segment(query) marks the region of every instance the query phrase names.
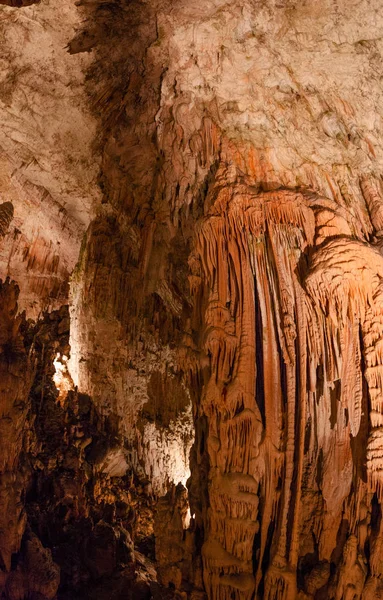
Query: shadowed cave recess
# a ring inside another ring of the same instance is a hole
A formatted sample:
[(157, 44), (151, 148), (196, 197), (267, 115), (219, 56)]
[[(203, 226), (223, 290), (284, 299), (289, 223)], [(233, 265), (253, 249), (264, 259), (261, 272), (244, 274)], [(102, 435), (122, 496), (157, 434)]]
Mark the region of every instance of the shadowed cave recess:
[(380, 0), (81, 0), (0, 0), (0, 599), (7, 600), (372, 600), (383, 598), (383, 60), (383, 7)]

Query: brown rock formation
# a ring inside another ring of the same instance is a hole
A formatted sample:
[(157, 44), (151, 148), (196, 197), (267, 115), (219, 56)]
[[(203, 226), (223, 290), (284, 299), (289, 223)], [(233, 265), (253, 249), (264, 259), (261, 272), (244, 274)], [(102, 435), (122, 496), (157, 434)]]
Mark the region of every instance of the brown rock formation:
[(17, 7), (30, 6), (30, 5), (40, 1), (41, 0), (0, 0), (0, 4), (9, 6), (13, 7)]
[[(42, 598), (49, 600), (55, 597), (59, 583), (59, 568), (53, 563), (50, 550), (43, 547), (38, 539), (33, 533), (25, 532), (27, 517), (25, 509), (25, 497), (30, 475), (29, 466), (26, 454), (30, 441), (28, 420), (30, 408), (28, 399), (35, 372), (35, 363), (33, 350), (26, 347), (20, 329), (24, 324), (22, 318), (17, 316), (18, 287), (7, 279), (4, 283), (0, 281), (1, 312), (0, 357), (1, 384), (0, 389), (1, 406), (0, 435), (1, 442), (0, 485), (1, 510), (0, 521), (0, 543), (1, 585), (6, 598), (11, 600), (37, 594)], [(13, 568), (14, 558), (20, 555), (20, 559)]]
[(0, 283), (1, 307), (1, 325), (0, 342), (1, 396), (2, 400), (0, 425), (1, 429), (1, 472), (1, 482), (0, 491), (3, 509), (0, 516), (1, 521), (0, 548), (1, 563), (6, 570), (10, 570), (12, 554), (19, 550), (26, 521), (26, 517), (22, 498), (25, 493), (25, 469), (21, 457), (23, 441), (23, 431), (26, 421), (28, 406), (27, 400), (33, 376), (33, 363), (25, 350), (20, 330), (21, 319), (17, 315), (17, 303), (18, 289), (14, 282), (7, 281)]
[[(211, 598), (251, 598), (261, 584), (264, 598), (294, 598), (298, 595), (296, 573), (300, 561), (313, 552), (317, 561), (337, 562), (333, 554), (337, 552), (339, 532), (346, 520), (357, 532), (359, 523), (359, 502), (371, 502), (373, 495), (380, 496), (379, 461), (379, 409), (374, 399), (382, 385), (376, 380), (380, 362), (374, 346), (379, 343), (377, 319), (381, 253), (351, 234), (352, 222), (337, 205), (310, 192), (282, 191), (259, 193), (244, 185), (222, 186), (221, 173), (217, 174), (218, 186), (212, 189), (209, 212), (202, 223), (192, 264), (198, 322), (202, 324), (201, 352), (209, 357), (211, 375), (203, 387), (199, 412), (207, 417), (208, 426), (203, 451), (209, 455), (209, 506), (201, 512), (206, 533), (203, 549), (205, 586)], [(344, 547), (340, 573), (344, 571), (351, 549), (351, 537)], [(351, 587), (363, 586), (367, 572), (364, 567)], [(371, 403), (369, 430), (367, 420), (361, 417), (366, 414), (367, 392)], [(367, 452), (366, 475), (358, 459)], [(341, 573), (335, 597), (343, 597), (340, 590)], [(363, 388), (363, 365), (368, 390)], [(321, 589), (329, 583), (321, 580)]]
[[(181, 484), (173, 486), (165, 496), (159, 500), (157, 507), (154, 528), (156, 543), (156, 558), (159, 580), (167, 587), (171, 584), (179, 591), (182, 587), (182, 580), (190, 577), (190, 565), (193, 549), (191, 532), (186, 533), (189, 527), (190, 516), (187, 491)], [(187, 542), (189, 537), (191, 544)]]

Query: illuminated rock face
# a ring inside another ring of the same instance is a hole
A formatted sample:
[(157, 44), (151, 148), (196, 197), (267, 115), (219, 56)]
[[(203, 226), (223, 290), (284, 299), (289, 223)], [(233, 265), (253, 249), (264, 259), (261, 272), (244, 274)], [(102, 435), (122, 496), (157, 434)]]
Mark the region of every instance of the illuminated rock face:
[[(238, 183), (227, 185), (227, 173), (221, 168), (210, 194), (210, 208), (198, 229), (196, 248), (191, 258), (197, 329), (200, 333), (202, 356), (208, 356), (210, 376), (202, 388), (197, 412), (208, 424), (196, 439), (203, 437), (198, 463), (208, 454), (208, 502), (199, 515), (205, 527), (205, 541), (202, 547), (205, 587), (209, 598), (252, 598), (255, 592), (266, 598), (297, 598), (297, 571), (304, 573), (310, 582), (302, 586), (309, 598), (320, 592), (341, 599), (349, 586), (359, 598), (368, 574), (361, 551), (366, 547), (366, 506), (371, 517), (373, 497), (380, 503), (381, 485), (380, 442), (382, 413), (379, 351), (382, 303), (379, 297), (383, 267), (379, 243), (369, 244), (356, 230), (346, 206), (313, 193), (284, 190), (266, 192)], [(343, 565), (353, 551), (352, 575), (344, 575), (344, 565), (330, 580), (330, 567), (343, 553)], [(328, 567), (317, 586), (310, 578), (307, 559)], [(349, 537), (343, 550), (338, 537), (346, 522)], [(203, 357), (200, 369), (207, 368)]]
[[(57, 560), (74, 590), (133, 562), (133, 513), (143, 520), (154, 493), (162, 496), (155, 521), (145, 525), (147, 534), (156, 531), (159, 583), (185, 589), (193, 600), (279, 600), (372, 599), (382, 597), (383, 370), (383, 170), (381, 64), (383, 19), (380, 0), (305, 2), (141, 1), (115, 2), (43, 3), (19, 8), (12, 2), (1, 8), (2, 52), (0, 203), (0, 276), (12, 276), (20, 287), (19, 306), (38, 321), (35, 329), (25, 322), (23, 334), (18, 334), (13, 283), (2, 284), (7, 339), (16, 340), (19, 348), (9, 367), (7, 340), (0, 353), (6, 379), (16, 377), (16, 405), (6, 386), (0, 396), (8, 442), (0, 451), (3, 479), (0, 488), (6, 508), (0, 530), (1, 571), (9, 600), (21, 565), (13, 568), (11, 555), (38, 546), (37, 533), (56, 550)], [(54, 348), (61, 335), (57, 313), (42, 317), (40, 311), (56, 309), (69, 303), (71, 348)], [(29, 482), (32, 489), (57, 480), (39, 501), (24, 500), (30, 529), (21, 505)], [(60, 554), (69, 522), (74, 559), (68, 567)], [(29, 445), (20, 438), (26, 414), (36, 430)], [(36, 399), (41, 387), (50, 391), (46, 417)], [(42, 423), (63, 438), (63, 446), (50, 444)], [(148, 495), (144, 502), (128, 489), (133, 479)], [(55, 593), (57, 570), (52, 566), (52, 586), (38, 592), (46, 598)], [(190, 529), (184, 488), (189, 475)], [(44, 523), (51, 519), (59, 533), (44, 532)], [(36, 377), (29, 361), (34, 355), (40, 363)], [(50, 384), (41, 384), (42, 373), (49, 373)], [(26, 404), (15, 416), (20, 395)], [(47, 346), (52, 374), (46, 367)]]

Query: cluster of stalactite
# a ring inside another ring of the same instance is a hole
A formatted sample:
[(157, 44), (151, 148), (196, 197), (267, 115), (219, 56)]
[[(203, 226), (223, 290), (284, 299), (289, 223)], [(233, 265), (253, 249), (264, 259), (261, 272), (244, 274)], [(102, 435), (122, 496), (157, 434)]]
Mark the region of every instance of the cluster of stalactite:
[[(198, 228), (195, 249), (190, 257), (190, 282), (195, 304), (193, 343), (189, 343), (188, 365), (191, 387), (200, 386), (201, 394), (195, 397), (196, 440), (190, 495), (192, 509), (205, 536), (202, 548), (204, 584), (209, 600), (250, 600), (255, 597), (271, 600), (293, 600), (301, 598), (377, 598), (381, 592), (382, 561), (379, 557), (383, 471), (382, 451), (383, 429), (382, 377), (383, 367), (383, 262), (379, 241), (383, 206), (378, 187), (372, 178), (362, 179), (361, 186), (376, 237), (358, 229), (352, 208), (307, 190), (281, 189), (265, 192), (240, 182), (228, 185), (225, 167), (221, 167), (206, 203), (211, 206)], [(198, 468), (205, 476), (192, 477)], [(205, 502), (194, 501), (206, 492)]]

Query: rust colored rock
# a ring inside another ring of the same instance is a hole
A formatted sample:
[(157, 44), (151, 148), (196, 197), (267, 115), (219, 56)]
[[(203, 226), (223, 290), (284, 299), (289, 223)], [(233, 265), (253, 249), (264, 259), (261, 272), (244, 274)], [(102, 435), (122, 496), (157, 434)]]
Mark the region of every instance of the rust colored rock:
[[(211, 208), (200, 226), (192, 262), (200, 261), (200, 291), (195, 287), (195, 321), (202, 325), (201, 372), (209, 357), (211, 377), (206, 379), (197, 411), (206, 416), (208, 427), (204, 449), (209, 458), (209, 507), (202, 515), (206, 541), (202, 549), (205, 587), (210, 598), (252, 598), (261, 585), (265, 599), (296, 599), (298, 592), (296, 575), (301, 549), (306, 544), (303, 523), (320, 519), (321, 527), (315, 534), (319, 561), (330, 561), (336, 551), (343, 512), (349, 505), (349, 521), (359, 518), (352, 500), (358, 488), (361, 500), (367, 494), (381, 495), (380, 470), (380, 352), (376, 350), (380, 342), (380, 281), (383, 274), (382, 254), (363, 239), (353, 238), (340, 208), (333, 205), (330, 217), (332, 225), (338, 219), (338, 237), (329, 226), (328, 202), (312, 193), (287, 191), (254, 193), (244, 186), (221, 186), (211, 192)], [(345, 542), (337, 583), (326, 569), (317, 584), (313, 572), (305, 578), (308, 595), (326, 587), (330, 597), (340, 598), (354, 591), (360, 598), (366, 578), (365, 558), (358, 559), (358, 540), (352, 534)], [(367, 386), (371, 403), (370, 432), (364, 451), (367, 456), (367, 486), (356, 474), (352, 459), (362, 439), (360, 435)], [(323, 500), (319, 515), (311, 499), (317, 493)], [(263, 561), (266, 550), (270, 555), (268, 568)], [(315, 423), (315, 429), (307, 429), (310, 422)]]

